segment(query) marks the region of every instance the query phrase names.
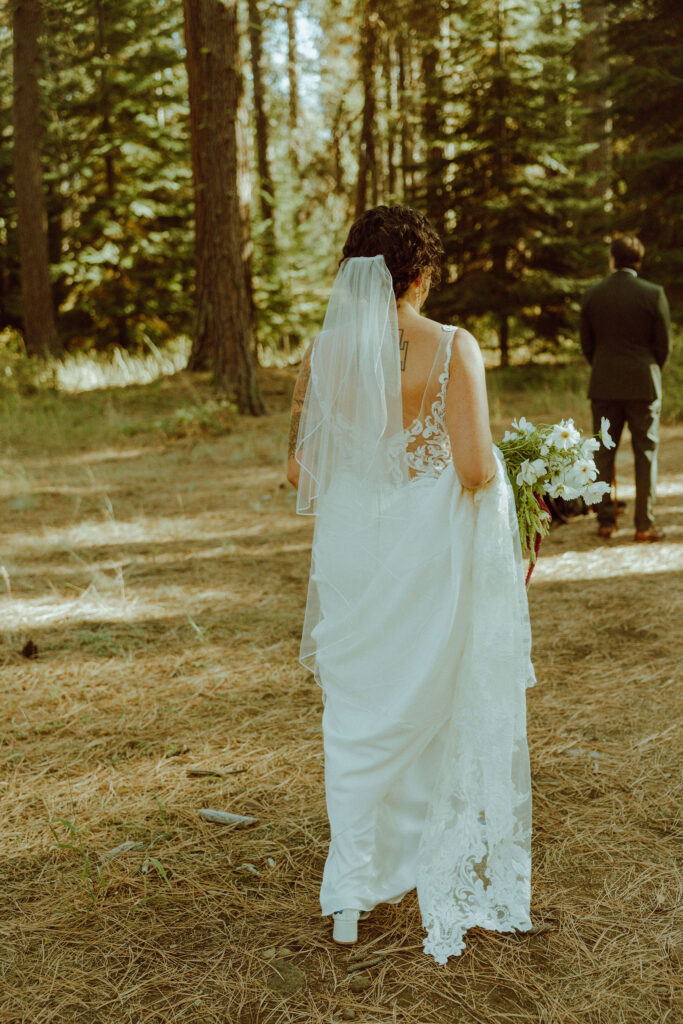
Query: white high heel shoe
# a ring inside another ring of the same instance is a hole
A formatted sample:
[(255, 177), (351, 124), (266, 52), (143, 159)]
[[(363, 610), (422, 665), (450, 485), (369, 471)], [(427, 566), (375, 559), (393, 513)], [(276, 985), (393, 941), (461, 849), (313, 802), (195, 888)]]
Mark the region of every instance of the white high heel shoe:
[(352, 944), (356, 942), (358, 937), (358, 922), (361, 914), (360, 910), (347, 908), (333, 913), (333, 940), (338, 943), (345, 944)]

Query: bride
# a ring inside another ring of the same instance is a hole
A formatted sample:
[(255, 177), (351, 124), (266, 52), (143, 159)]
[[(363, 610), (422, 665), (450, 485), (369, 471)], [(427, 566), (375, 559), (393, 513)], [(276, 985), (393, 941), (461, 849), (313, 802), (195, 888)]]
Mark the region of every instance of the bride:
[(524, 689), (534, 681), (524, 575), (512, 490), (490, 432), (483, 361), (476, 340), (462, 328), (437, 323), (419, 314), (432, 283), (437, 283), (443, 247), (426, 219), (408, 207), (380, 206), (363, 214), (350, 229), (321, 331), (304, 357), (293, 399), (288, 478), (298, 489), (297, 512), (315, 517), (311, 570), (300, 657), (322, 687), (326, 798), (331, 838), (321, 889), (322, 914), (333, 916), (335, 941), (356, 942), (358, 921), (381, 902), (397, 903), (416, 887), (428, 953), (441, 963), (463, 951), (465, 932), (475, 926), (502, 931), (529, 929), (531, 804)]

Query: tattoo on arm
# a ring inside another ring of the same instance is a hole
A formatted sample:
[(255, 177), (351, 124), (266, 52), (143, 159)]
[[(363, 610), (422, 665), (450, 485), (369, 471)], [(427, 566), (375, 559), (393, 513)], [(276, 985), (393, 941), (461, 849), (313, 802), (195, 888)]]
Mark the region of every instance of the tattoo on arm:
[(293, 459), (295, 456), (298, 436), (299, 424), (304, 402), (310, 373), (310, 354), (307, 353), (302, 364), (301, 369), (295, 387), (293, 396), (288, 446), (288, 457)]
[(408, 351), (409, 339), (405, 335), (404, 330), (400, 328), (399, 335), (399, 345), (401, 356), (401, 372), (405, 371)]

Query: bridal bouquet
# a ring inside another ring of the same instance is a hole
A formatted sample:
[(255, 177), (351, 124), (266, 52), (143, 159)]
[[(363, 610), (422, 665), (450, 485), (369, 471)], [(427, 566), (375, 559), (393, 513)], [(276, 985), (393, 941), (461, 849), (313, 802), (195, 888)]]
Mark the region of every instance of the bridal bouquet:
[(593, 456), (602, 443), (607, 449), (615, 446), (609, 434), (609, 420), (602, 418), (599, 438), (594, 436), (583, 438), (571, 419), (563, 420), (558, 424), (536, 426), (522, 417), (512, 422), (512, 429), (507, 431), (498, 446), (503, 457), (514, 494), (523, 553), (530, 558), (530, 568), (535, 563), (540, 541), (549, 532), (550, 514), (543, 500), (543, 495), (570, 500), (581, 497), (589, 505), (597, 503), (609, 489), (609, 484), (596, 481), (598, 473)]

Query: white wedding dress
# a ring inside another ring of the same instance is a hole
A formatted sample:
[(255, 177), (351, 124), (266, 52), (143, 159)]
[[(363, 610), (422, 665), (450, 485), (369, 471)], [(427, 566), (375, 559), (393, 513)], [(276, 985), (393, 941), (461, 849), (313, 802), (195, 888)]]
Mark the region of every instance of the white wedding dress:
[[(462, 489), (454, 470), (444, 418), (454, 328), (444, 328), (420, 415), (411, 425), (378, 426), (365, 463), (374, 470), (362, 474), (347, 449), (334, 460), (331, 447), (324, 449), (336, 468), (318, 494), (307, 614), (301, 660), (312, 668), (324, 692), (323, 725), (326, 795), (332, 837), (320, 894), (324, 916), (346, 907), (367, 911), (382, 902), (395, 902), (416, 886), (425, 934), (424, 949), (440, 963), (463, 951), (465, 931), (475, 926), (502, 931), (529, 929), (531, 804), (524, 689), (533, 682), (526, 589), (512, 492), (498, 452), (496, 477), (478, 493)], [(321, 375), (333, 365), (324, 356), (323, 342), (312, 358), (312, 389), (325, 387)], [(394, 328), (391, 324), (384, 379), (391, 424)], [(366, 402), (346, 413), (342, 433), (365, 414)], [(347, 374), (368, 373), (362, 349)], [(369, 344), (369, 365), (377, 367), (377, 355)], [(299, 438), (311, 437), (312, 415)], [(344, 443), (362, 444), (353, 430)]]

